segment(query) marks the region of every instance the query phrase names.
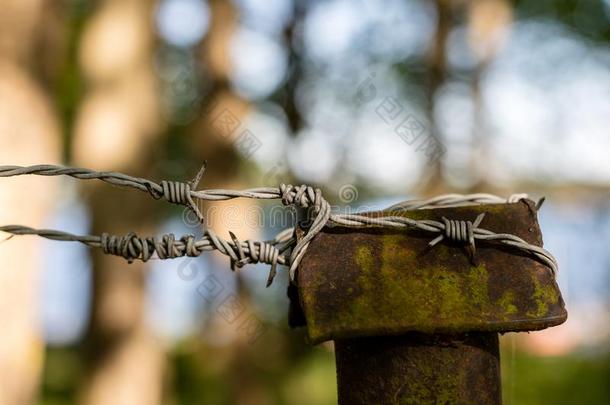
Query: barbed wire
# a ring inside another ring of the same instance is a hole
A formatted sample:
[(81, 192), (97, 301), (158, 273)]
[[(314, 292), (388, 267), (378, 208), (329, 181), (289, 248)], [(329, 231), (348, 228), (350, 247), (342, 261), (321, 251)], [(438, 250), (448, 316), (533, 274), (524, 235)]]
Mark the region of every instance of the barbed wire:
[(18, 225), (0, 226), (0, 230), (15, 235), (36, 235), (49, 239), (61, 241), (76, 241), (95, 248), (101, 248), (105, 253), (124, 257), (130, 262), (136, 259), (146, 261), (156, 255), (160, 260), (184, 256), (198, 256), (204, 252), (216, 250), (229, 257), (232, 269), (259, 262), (271, 265), (267, 285), (271, 284), (276, 274), (277, 264), (289, 266), (290, 279), (294, 282), (297, 268), (313, 238), (326, 226), (338, 226), (350, 228), (385, 228), (399, 230), (414, 229), (439, 235), (428, 244), (432, 247), (445, 238), (469, 245), (469, 255), (474, 256), (476, 240), (494, 241), (523, 250), (546, 264), (555, 277), (559, 266), (551, 253), (512, 234), (499, 234), (479, 227), (484, 217), (483, 213), (473, 222), (443, 218), (443, 222), (432, 220), (418, 220), (397, 215), (400, 211), (485, 204), (515, 203), (528, 196), (524, 194), (514, 194), (505, 199), (491, 194), (448, 194), (424, 200), (412, 200), (393, 205), (387, 209), (388, 215), (373, 217), (360, 213), (332, 213), (330, 205), (323, 197), (320, 189), (305, 185), (297, 186), (282, 184), (278, 187), (264, 187), (241, 190), (212, 189), (206, 190), (195, 190), (205, 171), (205, 163), (191, 182), (163, 181), (159, 183), (146, 179), (115, 172), (101, 172), (88, 169), (64, 167), (52, 165), (20, 166), (0, 166), (0, 178), (25, 175), (64, 176), (87, 180), (96, 179), (117, 186), (131, 188), (148, 193), (154, 199), (164, 199), (171, 203), (186, 206), (196, 214), (201, 223), (204, 218), (195, 202), (200, 200), (217, 201), (239, 198), (264, 199), (280, 199), (285, 206), (295, 206), (308, 210), (312, 220), (302, 237), (297, 239), (294, 228), (288, 228), (269, 241), (241, 241), (231, 232), (231, 241), (220, 238), (211, 229), (205, 229), (202, 237), (197, 239), (192, 235), (186, 235), (178, 239), (171, 233), (158, 237), (140, 237), (133, 232), (120, 237), (106, 234), (100, 236), (76, 235), (55, 230), (35, 229)]

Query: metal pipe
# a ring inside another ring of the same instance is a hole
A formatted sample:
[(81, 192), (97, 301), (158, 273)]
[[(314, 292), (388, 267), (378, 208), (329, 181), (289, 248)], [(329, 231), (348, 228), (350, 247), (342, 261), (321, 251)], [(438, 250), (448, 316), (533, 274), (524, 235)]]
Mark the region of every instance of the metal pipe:
[(341, 339), (335, 341), (339, 405), (402, 404), (469, 404), (496, 405), (501, 403), (500, 366), (497, 333), (475, 333), (456, 335), (430, 335), (418, 333), (410, 333), (403, 336)]

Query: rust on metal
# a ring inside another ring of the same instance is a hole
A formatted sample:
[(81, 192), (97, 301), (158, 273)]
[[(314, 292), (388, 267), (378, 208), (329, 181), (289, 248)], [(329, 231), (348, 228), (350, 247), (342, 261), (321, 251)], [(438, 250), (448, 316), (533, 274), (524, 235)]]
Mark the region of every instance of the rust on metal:
[[(522, 251), (491, 242), (478, 241), (474, 264), (461, 246), (445, 241), (429, 249), (428, 243), (434, 235), (417, 231), (395, 231), (383, 229), (351, 229), (335, 227), (324, 229), (311, 243), (298, 271), (298, 298), (305, 318), (308, 335), (312, 343), (354, 337), (400, 335), (412, 332), (435, 334), (460, 334), (470, 332), (498, 332), (536, 330), (560, 324), (566, 320), (567, 314), (560, 292), (550, 270), (546, 266)], [(528, 199), (518, 203), (485, 205), (405, 211), (392, 213), (412, 218), (441, 220), (442, 216), (458, 220), (473, 220), (484, 211), (486, 216), (480, 227), (499, 233), (513, 234), (534, 245), (543, 246), (534, 203)], [(383, 212), (365, 214), (375, 216)]]
[(399, 336), (347, 339), (335, 340), (339, 405), (400, 404), (499, 404), (501, 400), (498, 336), (495, 332), (457, 335), (428, 335), (415, 333)]

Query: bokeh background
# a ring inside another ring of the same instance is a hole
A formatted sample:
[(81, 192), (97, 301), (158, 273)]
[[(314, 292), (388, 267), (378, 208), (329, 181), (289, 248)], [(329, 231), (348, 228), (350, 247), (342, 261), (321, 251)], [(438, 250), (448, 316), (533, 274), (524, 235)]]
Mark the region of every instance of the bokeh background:
[[(529, 193), (533, 198), (548, 197), (540, 215), (546, 245), (560, 260), (559, 283), (570, 314), (566, 324), (543, 332), (502, 336), (503, 394), (506, 404), (606, 404), (610, 402), (610, 208), (610, 134), (610, 0), (383, 0), (0, 0), (0, 164), (52, 163), (119, 171), (155, 179), (190, 180), (205, 159), (209, 164), (200, 188), (242, 188), (304, 182), (321, 186), (328, 200), (339, 206), (380, 208), (407, 198), (450, 192)], [(267, 267), (256, 265), (231, 274), (226, 258), (213, 254), (195, 259), (131, 264), (75, 245), (22, 237), (0, 243), (0, 404), (336, 404), (333, 345), (307, 346), (302, 332), (287, 329), (286, 271), (266, 290)], [(0, 223), (59, 228), (76, 233), (202, 233), (185, 212), (134, 192), (96, 183), (54, 178), (3, 178), (0, 187)], [(242, 238), (265, 238), (290, 224), (291, 216), (269, 204), (240, 200), (204, 206), (211, 228), (226, 238), (231, 229)], [(225, 308), (239, 308), (239, 317)]]

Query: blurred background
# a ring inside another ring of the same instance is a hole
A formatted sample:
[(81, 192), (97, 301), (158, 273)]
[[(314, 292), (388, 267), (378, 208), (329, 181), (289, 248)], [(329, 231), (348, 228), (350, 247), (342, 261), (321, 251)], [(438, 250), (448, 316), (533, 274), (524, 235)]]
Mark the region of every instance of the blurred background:
[[(206, 158), (209, 164), (200, 188), (242, 188), (304, 182), (320, 186), (333, 205), (355, 208), (380, 208), (405, 199), (448, 192), (529, 193), (533, 198), (548, 197), (540, 218), (546, 246), (560, 261), (559, 283), (570, 315), (566, 324), (543, 332), (502, 336), (503, 394), (506, 404), (605, 404), (610, 402), (610, 274), (610, 172), (608, 120), (610, 116), (610, 0), (387, 0), (380, 2), (369, 0), (0, 0), (0, 164), (24, 165), (50, 163), (120, 171), (153, 179), (190, 180)], [(0, 243), (0, 404), (336, 404), (333, 345), (307, 346), (302, 331), (287, 328), (286, 271), (266, 290), (267, 266), (251, 266), (233, 274), (221, 255), (133, 264), (79, 246), (23, 237)], [(0, 223), (56, 228), (76, 233), (202, 233), (187, 213), (137, 192), (70, 178), (2, 178)], [(210, 227), (225, 238), (230, 229), (242, 238), (263, 239), (292, 224), (287, 210), (248, 199), (204, 206)]]

